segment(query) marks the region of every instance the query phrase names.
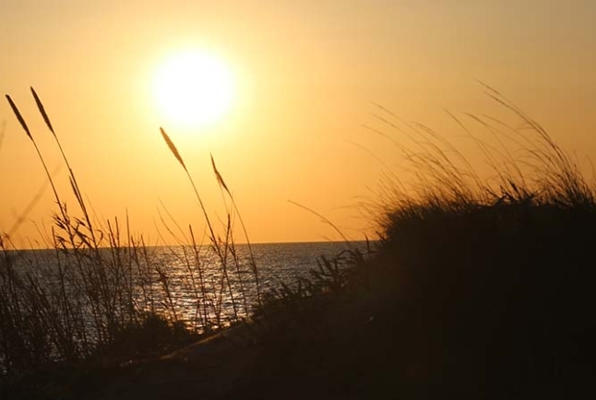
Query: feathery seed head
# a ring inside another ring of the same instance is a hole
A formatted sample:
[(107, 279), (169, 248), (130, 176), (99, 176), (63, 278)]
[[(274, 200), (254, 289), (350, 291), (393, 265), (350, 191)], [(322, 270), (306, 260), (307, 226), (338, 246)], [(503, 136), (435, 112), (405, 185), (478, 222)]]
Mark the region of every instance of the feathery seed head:
[(55, 133), (51, 123), (43, 105), (43, 104), (40, 99), (33, 87), (29, 87), (32, 93), (35, 100), (37, 106), (46, 124), (55, 137)]
[(25, 131), (29, 138), (33, 141), (33, 139), (29, 129), (25, 121), (16, 105), (8, 94), (5, 95), (15, 115), (20, 123), (22, 127)]
[(165, 131), (162, 127), (160, 127), (160, 131), (169, 148), (173, 154), (180, 163), (185, 170), (187, 170), (182, 158), (179, 153), (176, 147)]

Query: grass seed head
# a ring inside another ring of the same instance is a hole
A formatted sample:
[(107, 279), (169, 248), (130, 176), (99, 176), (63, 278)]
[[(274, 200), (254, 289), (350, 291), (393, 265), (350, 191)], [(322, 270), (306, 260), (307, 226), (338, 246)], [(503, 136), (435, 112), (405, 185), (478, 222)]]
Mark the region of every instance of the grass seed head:
[(218, 184), (225, 189), (228, 194), (230, 194), (229, 190), (217, 168), (213, 157), (214, 156), (210, 155), (211, 159), (211, 161), (214, 172), (215, 173)]
[(7, 93), (5, 96), (7, 99), (13, 111), (21, 125), (30, 139), (33, 140), (32, 136), (28, 127), (18, 108), (11, 98)]
[(37, 106), (46, 124), (52, 133), (53, 134), (55, 135), (55, 133), (49, 118), (41, 101), (39, 97), (33, 87), (29, 87), (32, 93), (35, 100)]
[(187, 169), (182, 158), (179, 153), (176, 147), (165, 131), (161, 126), (160, 130), (163, 137), (166, 142), (166, 143), (173, 154), (180, 163), (185, 170), (187, 170)]

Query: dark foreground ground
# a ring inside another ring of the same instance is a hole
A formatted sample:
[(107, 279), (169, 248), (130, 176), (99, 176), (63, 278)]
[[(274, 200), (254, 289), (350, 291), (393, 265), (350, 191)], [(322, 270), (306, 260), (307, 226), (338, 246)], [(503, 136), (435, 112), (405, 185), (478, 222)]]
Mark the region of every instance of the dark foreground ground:
[(511, 332), (496, 325), (486, 326), (493, 319), (465, 315), (466, 327), (444, 322), (445, 314), (430, 304), (411, 304), (379, 291), (359, 296), (318, 296), (266, 324), (239, 325), (212, 337), (157, 357), (127, 363), (81, 367), (63, 367), (22, 377), (14, 383), (1, 387), (1, 399), (260, 399), (530, 399), (592, 398), (596, 381), (588, 349), (575, 349), (572, 341), (563, 346), (543, 346), (525, 351), (523, 343), (530, 338), (523, 332)]
[(239, 325), (192, 345), (149, 358), (72, 367), (67, 366), (16, 377), (0, 386), (0, 399), (410, 399), (541, 399), (596, 398), (596, 275), (594, 251), (596, 208), (570, 212), (566, 208), (522, 207), (515, 205), (496, 210), (481, 208), (462, 213), (443, 213), (405, 220), (384, 244), (384, 249), (372, 263), (357, 259), (345, 275), (330, 272), (320, 289), (307, 295), (299, 290), (289, 291), (270, 302), (250, 325)]

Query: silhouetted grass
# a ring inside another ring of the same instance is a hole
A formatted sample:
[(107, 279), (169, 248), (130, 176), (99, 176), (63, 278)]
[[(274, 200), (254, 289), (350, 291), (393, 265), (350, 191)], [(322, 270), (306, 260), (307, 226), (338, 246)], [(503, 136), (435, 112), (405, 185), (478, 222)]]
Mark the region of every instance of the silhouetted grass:
[(488, 95), (519, 118), (521, 129), (515, 129), (488, 117), (468, 116), (496, 138), (499, 148), (494, 150), (478, 138), (473, 138), (493, 169), (493, 178), (481, 179), (453, 148), (438, 142), (435, 133), (422, 126), (415, 127), (424, 141), (424, 152), (404, 151), (424, 184), (415, 191), (406, 192), (391, 186), (380, 220), (382, 230), (383, 274), (399, 291), (399, 302), (392, 313), (400, 344), (395, 355), (400, 352), (405, 367), (431, 348), (432, 352), (424, 362), (421, 384), (436, 384), (436, 396), (441, 390), (468, 391), (469, 396), (499, 398), (534, 398), (538, 396), (567, 396), (587, 388), (593, 377), (596, 355), (593, 344), (596, 322), (591, 316), (596, 299), (592, 287), (596, 274), (592, 265), (596, 260), (591, 249), (596, 221), (595, 187), (585, 179), (579, 168), (542, 127), (493, 89), (487, 87)]
[[(382, 192), (369, 206), (378, 223), (381, 239), (377, 254), (371, 261), (354, 254), (351, 262), (359, 267), (336, 268), (338, 260), (322, 260), (322, 269), (310, 280), (303, 280), (296, 286), (287, 285), (265, 297), (265, 313), (269, 313), (269, 323), (263, 335), (263, 359), (247, 387), (255, 390), (267, 388), (261, 398), (274, 398), (285, 386), (294, 388), (288, 398), (304, 398), (315, 393), (321, 398), (516, 398), (558, 398), (592, 394), (596, 368), (596, 321), (593, 316), (596, 295), (592, 287), (596, 277), (593, 249), (596, 225), (596, 192), (575, 163), (537, 123), (493, 89), (486, 87), (488, 95), (512, 113), (518, 129), (491, 118), (465, 114), (466, 122), (452, 115), (458, 126), (484, 157), (493, 174), (480, 175), (480, 166), (472, 164), (458, 148), (427, 126), (406, 122), (382, 107), (380, 133), (396, 145), (396, 150), (416, 179), (397, 181), (398, 173), (385, 175)], [(470, 121), (485, 130), (490, 138), (482, 138), (466, 125)]]
[[(212, 159), (215, 178), (231, 202), (226, 220), (219, 227), (213, 224), (181, 155), (163, 128), (161, 134), (188, 177), (206, 221), (210, 250), (221, 272), (216, 281), (207, 279), (201, 244), (191, 226), (179, 234), (190, 237), (182, 255), (171, 252), (186, 268), (186, 278), (196, 298), (195, 324), (206, 332), (227, 325), (221, 308), (227, 293), (234, 308), (228, 322), (237, 322), (249, 315), (248, 285), (255, 285), (258, 298), (247, 329), (250, 345), (234, 345), (232, 352), (216, 353), (228, 366), (212, 374), (216, 386), (230, 365), (247, 364), (244, 374), (227, 388), (217, 388), (218, 398), (315, 398), (338, 399), (390, 398), (467, 398), (474, 399), (567, 398), (594, 393), (596, 323), (593, 316), (595, 268), (592, 249), (596, 219), (596, 192), (574, 161), (555, 142), (542, 127), (491, 87), (485, 87), (488, 95), (517, 118), (513, 126), (487, 116), (449, 114), (492, 171), (485, 175), (458, 147), (425, 125), (405, 121), (378, 105), (381, 128), (370, 128), (392, 144), (416, 179), (396, 179), (402, 173), (388, 173), (383, 177), (381, 194), (368, 205), (379, 228), (380, 245), (364, 254), (353, 247), (334, 258), (322, 258), (310, 277), (261, 294), (258, 271), (251, 252), (248, 267), (255, 280), (243, 281), (234, 236), (234, 220), (238, 219), (247, 234), (232, 195)], [(188, 326), (181, 322), (167, 269), (153, 258), (141, 239), (133, 240), (127, 232), (123, 244), (117, 220), (104, 231), (84, 219), (71, 218), (55, 193), (60, 211), (55, 219), (56, 269), (21, 273), (14, 271), (14, 251), (1, 252), (0, 270), (0, 364), (5, 371), (28, 371), (56, 359), (76, 361), (95, 354), (138, 357), (189, 339)], [(186, 373), (196, 367), (202, 377), (194, 379), (207, 389), (200, 361), (181, 368)], [(79, 188), (71, 171), (74, 193), (85, 216)], [(134, 376), (139, 388), (153, 377), (149, 374), (145, 381)], [(0, 238), (2, 249), (9, 248), (9, 237)], [(40, 283), (41, 276), (52, 276), (50, 285)], [(39, 107), (50, 129), (54, 133), (43, 108)], [(100, 238), (107, 238), (107, 250), (102, 248)], [(19, 119), (33, 142), (24, 120)], [(486, 135), (474, 133), (479, 127)]]
[[(234, 200), (212, 158), (212, 164), (216, 179), (232, 201), (221, 236), (213, 224), (180, 153), (162, 128), (161, 133), (170, 149), (185, 170), (193, 188), (207, 225), (210, 245), (206, 250), (197, 242), (191, 225), (188, 229), (190, 240), (182, 243), (182, 255), (171, 249), (170, 256), (188, 272), (182, 277), (145, 245), (144, 239), (131, 236), (128, 219), (123, 227), (117, 218), (103, 222), (91, 220), (82, 190), (43, 104), (35, 90), (31, 88), (32, 95), (45, 124), (54, 138), (68, 171), (68, 177), (72, 193), (60, 193), (47, 166), (41, 149), (14, 101), (6, 95), (9, 104), (38, 155), (52, 189), (58, 211), (54, 214), (49, 244), (55, 251), (43, 260), (15, 250), (7, 234), (0, 235), (0, 375), (29, 371), (57, 362), (78, 362), (94, 359), (112, 359), (116, 362), (147, 353), (155, 353), (173, 343), (188, 340), (246, 319), (252, 306), (247, 299), (248, 285), (254, 285), (257, 300), (260, 295), (257, 266), (249, 246), (249, 261), (240, 260), (235, 246), (234, 221), (239, 218), (247, 241), (247, 233)], [(182, 318), (179, 289), (185, 285), (190, 286), (197, 313), (193, 318)], [(217, 265), (210, 265), (212, 277), (206, 278), (206, 264), (212, 264), (209, 253), (215, 254)], [(70, 195), (74, 196), (80, 215), (66, 204)], [(252, 280), (240, 276), (245, 268), (254, 274)], [(223, 307), (228, 299), (232, 304), (231, 316)]]

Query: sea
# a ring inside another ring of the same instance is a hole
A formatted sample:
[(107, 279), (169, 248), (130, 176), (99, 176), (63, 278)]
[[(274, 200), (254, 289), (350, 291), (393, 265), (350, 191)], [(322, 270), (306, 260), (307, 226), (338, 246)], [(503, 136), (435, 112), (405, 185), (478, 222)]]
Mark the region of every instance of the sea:
[[(315, 276), (312, 271), (320, 271), (324, 260), (334, 260), (354, 249), (366, 254), (372, 244), (363, 241), (349, 242), (327, 242), (280, 243), (238, 244), (223, 252), (225, 256), (224, 263), (211, 246), (204, 246), (197, 249), (187, 246), (163, 246), (138, 249), (134, 252), (126, 248), (114, 252), (114, 248), (101, 250), (108, 273), (107, 280), (126, 288), (126, 279), (131, 278), (136, 306), (166, 313), (183, 322), (200, 330), (207, 323), (225, 325), (231, 321), (250, 316), (259, 301), (284, 289), (298, 288), (300, 280), (313, 280)], [(15, 269), (20, 272), (33, 274), (45, 285), (59, 287), (58, 279), (62, 279), (54, 272), (59, 268), (78, 274), (72, 265), (75, 259), (72, 255), (66, 257), (54, 249), (46, 250), (31, 250), (15, 252), (12, 258)], [(72, 286), (84, 286), (88, 280), (80, 278)], [(347, 265), (340, 263), (338, 267), (343, 268)], [(85, 290), (76, 290), (79, 294)]]

